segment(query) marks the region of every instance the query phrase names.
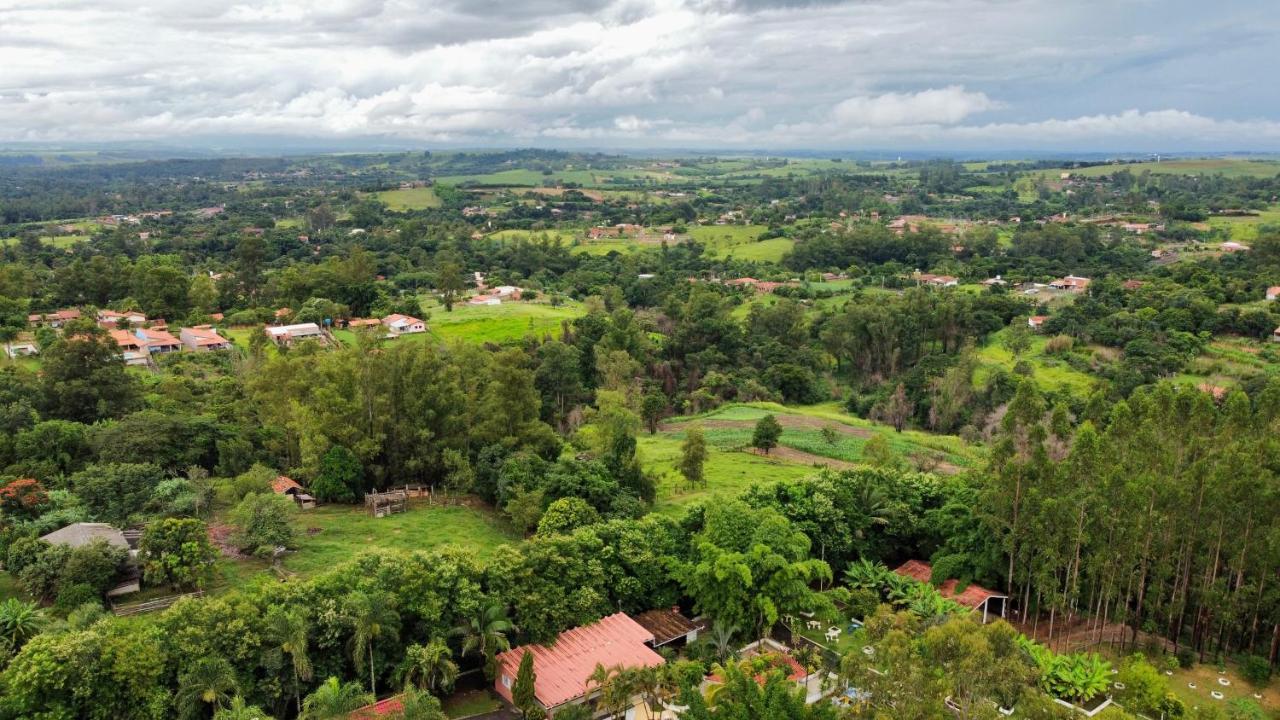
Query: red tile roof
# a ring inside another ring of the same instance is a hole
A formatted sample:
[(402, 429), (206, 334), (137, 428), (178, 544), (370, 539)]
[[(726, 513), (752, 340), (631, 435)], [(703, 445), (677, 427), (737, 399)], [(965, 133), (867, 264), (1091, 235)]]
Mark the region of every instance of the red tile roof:
[(276, 478), (272, 483), (272, 488), (275, 493), (280, 494), (294, 489), (301, 490), (301, 486), (290, 478), (282, 475)]
[(354, 711), (348, 715), (349, 720), (367, 720), (371, 718), (383, 717), (402, 712), (405, 708), (399, 695), (397, 695), (360, 708)]
[(566, 631), (560, 634), (552, 646), (530, 645), (514, 648), (496, 656), (502, 674), (515, 679), (522, 656), (527, 652), (534, 653), (535, 695), (544, 708), (551, 708), (588, 694), (588, 679), (598, 664), (607, 667), (621, 666), (626, 668), (651, 667), (663, 664), (664, 659), (646, 644), (653, 641), (653, 635), (624, 613), (616, 613), (591, 624)]
[[(960, 593), (955, 592), (958, 585), (957, 579), (947, 579), (938, 588), (943, 597), (950, 599), (965, 607), (976, 609), (989, 599), (993, 597), (1008, 597), (1000, 593), (987, 589), (977, 584), (970, 584)], [(893, 571), (897, 574), (914, 579), (920, 582), (930, 583), (932, 575), (932, 566), (928, 563), (914, 559), (907, 561)]]

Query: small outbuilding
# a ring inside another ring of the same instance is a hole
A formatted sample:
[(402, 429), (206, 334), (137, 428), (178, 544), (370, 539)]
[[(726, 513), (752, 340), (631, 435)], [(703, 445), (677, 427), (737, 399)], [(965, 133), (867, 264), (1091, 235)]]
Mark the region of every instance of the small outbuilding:
[[(981, 610), (983, 623), (987, 623), (990, 616), (1005, 618), (1008, 596), (972, 583), (968, 584), (963, 590), (957, 591), (959, 584), (958, 579), (948, 579), (936, 586), (942, 596), (974, 611)], [(893, 571), (897, 574), (924, 583), (932, 582), (933, 569), (929, 563), (915, 559), (907, 561)]]

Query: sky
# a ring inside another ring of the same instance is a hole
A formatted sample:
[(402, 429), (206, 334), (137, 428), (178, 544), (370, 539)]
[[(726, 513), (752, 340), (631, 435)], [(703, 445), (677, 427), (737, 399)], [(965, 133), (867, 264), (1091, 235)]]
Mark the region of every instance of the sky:
[(1275, 0), (597, 0), (277, 0), (246, 2), (205, 0), (0, 0), (0, 142), (156, 141), (253, 136), (355, 140), (391, 139), (435, 146), (868, 150), (1280, 151), (1280, 11)]

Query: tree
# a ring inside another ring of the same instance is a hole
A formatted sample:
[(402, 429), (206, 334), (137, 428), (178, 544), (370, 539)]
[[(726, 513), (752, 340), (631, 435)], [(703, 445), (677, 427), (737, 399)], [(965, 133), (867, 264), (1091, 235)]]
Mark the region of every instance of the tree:
[(357, 671), (362, 672), (368, 667), (371, 691), (376, 697), (376, 680), (377, 670), (374, 659), (375, 642), (383, 639), (395, 641), (399, 636), (400, 617), (394, 608), (394, 598), (385, 592), (366, 593), (357, 591), (347, 596), (346, 607), (354, 631), (348, 643)]
[(291, 518), (297, 511), (295, 503), (287, 497), (273, 494), (252, 494), (245, 497), (231, 512), (230, 519), (235, 529), (232, 540), (240, 550), (262, 556), (271, 556), (277, 547), (290, 547), (294, 542), (295, 533)]
[(445, 641), (440, 638), (434, 638), (426, 645), (414, 644), (406, 648), (405, 656), (396, 673), (401, 687), (415, 686), (420, 689), (427, 690), (434, 694), (447, 692), (451, 690), (459, 675), (459, 668), (452, 658), (452, 653)]
[(492, 602), (482, 606), (479, 611), (464, 624), (453, 629), (452, 634), (462, 637), (462, 655), (479, 654), (484, 660), (484, 671), (488, 679), (492, 680), (496, 673), (496, 654), (510, 649), (510, 644), (507, 634), (516, 630), (515, 625), (507, 618), (506, 609), (502, 604)]
[(527, 651), (522, 654), (515, 681), (512, 689), (513, 703), (525, 719), (535, 718), (541, 715), (537, 702), (535, 691), (536, 675), (534, 668), (533, 652)]
[(8, 598), (0, 603), (0, 642), (16, 653), (29, 640), (40, 632), (46, 624), (44, 613), (33, 603), (25, 602), (15, 598)]
[(766, 455), (777, 445), (782, 432), (782, 427), (774, 415), (768, 414), (761, 418), (755, 426), (752, 439), (752, 446), (760, 450)]
[(687, 595), (693, 598), (696, 611), (707, 614), (719, 623), (748, 627), (759, 633), (772, 626), (782, 615), (806, 612), (834, 612), (829, 599), (813, 590), (811, 585), (832, 578), (827, 563), (809, 557), (810, 540), (773, 508), (754, 509), (738, 499), (706, 508), (704, 529), (691, 540), (695, 549), (691, 560), (677, 565), (676, 572)]
[(681, 459), (679, 465), (679, 469), (686, 481), (691, 487), (705, 485), (704, 465), (708, 455), (705, 436), (701, 427), (696, 424), (689, 427), (686, 431), (686, 436), (681, 446)]
[(122, 526), (134, 515), (145, 506), (157, 487), (165, 478), (163, 470), (156, 465), (132, 463), (93, 464), (71, 476), (69, 481), (73, 490), (85, 503), (96, 520)]
[(562, 534), (569, 533), (581, 527), (585, 527), (600, 522), (599, 513), (584, 500), (578, 497), (571, 496), (557, 499), (550, 504), (542, 515), (538, 523), (537, 534), (542, 535)]
[(436, 271), (435, 285), (447, 312), (451, 312), (453, 307), (461, 298), (467, 287), (462, 274), (462, 266), (451, 253), (447, 255), (443, 253)]
[(298, 713), (302, 714), (301, 685), (304, 680), (310, 681), (312, 674), (312, 666), (308, 652), (308, 624), (300, 612), (280, 606), (273, 606), (268, 610), (266, 621), (272, 637), (281, 652), (289, 656), (293, 679), (295, 698)]
[(239, 695), (235, 695), (227, 706), (219, 709), (214, 713), (213, 720), (272, 720), (272, 718), (258, 707), (248, 705), (243, 697)]
[(1002, 344), (1010, 353), (1015, 359), (1019, 357), (1029, 349), (1031, 344), (1030, 330), (1028, 325), (1024, 322), (1015, 322), (1005, 333), (1002, 339)]
[(907, 397), (904, 385), (900, 382), (893, 393), (876, 406), (872, 414), (879, 419), (892, 425), (896, 432), (901, 432), (912, 413), (913, 409), (911, 401)]
[(545, 493), (541, 488), (531, 490), (521, 489), (513, 495), (504, 508), (516, 529), (525, 534), (538, 525), (544, 511)]
[(646, 428), (651, 435), (656, 433), (660, 421), (667, 410), (668, 403), (665, 395), (655, 390), (644, 395), (641, 402), (641, 416)]
[(0, 514), (11, 518), (30, 519), (38, 516), (49, 500), (48, 494), (38, 481), (28, 478), (21, 478), (12, 481), (0, 487)]
[(196, 717), (202, 715), (207, 708), (211, 707), (216, 710), (221, 707), (229, 700), (237, 685), (234, 669), (226, 659), (219, 657), (205, 657), (195, 659), (179, 676), (178, 691), (175, 697), (175, 703), (181, 712), (188, 717)]
[(823, 441), (827, 444), (833, 446), (839, 441), (839, 432), (833, 425), (827, 424), (820, 429), (820, 435)]
[(209, 577), (217, 554), (209, 540), (207, 527), (204, 522), (194, 519), (168, 518), (150, 523), (144, 531), (139, 546), (139, 554), (142, 561), (145, 581), (149, 584), (157, 585), (167, 583), (175, 588), (186, 587), (201, 587)]
[(124, 415), (136, 407), (139, 399), (138, 382), (125, 368), (118, 356), (118, 348), (105, 331), (90, 326), (83, 329), (69, 329), (43, 353), (40, 380), (44, 409), (49, 417), (86, 423), (92, 423), (102, 419)]
[(305, 699), (300, 717), (304, 720), (344, 720), (354, 711), (376, 701), (376, 695), (364, 692), (359, 684), (355, 682), (342, 683), (335, 677), (329, 677), (325, 682)]
[(311, 486), (312, 491), (318, 499), (324, 502), (355, 502), (364, 493), (363, 468), (358, 457), (343, 445), (334, 445), (322, 457), (319, 472)]

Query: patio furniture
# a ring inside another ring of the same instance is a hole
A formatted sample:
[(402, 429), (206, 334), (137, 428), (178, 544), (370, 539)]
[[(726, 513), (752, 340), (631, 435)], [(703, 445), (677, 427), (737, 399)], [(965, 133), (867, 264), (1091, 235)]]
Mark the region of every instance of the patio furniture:
[(833, 642), (838, 640), (842, 632), (840, 628), (834, 627), (830, 627), (826, 633), (826, 639)]
[(816, 630), (821, 628), (821, 622), (817, 620), (808, 620), (806, 624), (809, 630)]

